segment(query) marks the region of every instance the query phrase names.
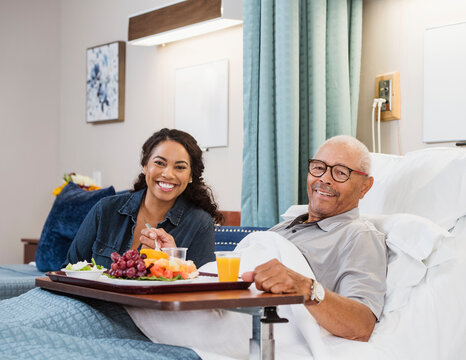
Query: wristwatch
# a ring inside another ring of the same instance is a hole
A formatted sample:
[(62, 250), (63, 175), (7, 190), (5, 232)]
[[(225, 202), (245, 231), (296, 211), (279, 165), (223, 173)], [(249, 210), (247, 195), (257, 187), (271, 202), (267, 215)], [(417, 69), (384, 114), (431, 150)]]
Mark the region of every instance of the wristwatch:
[(324, 300), (325, 296), (325, 290), (323, 286), (318, 282), (315, 280), (313, 280), (311, 287), (311, 295), (310, 299), (318, 304), (319, 304)]

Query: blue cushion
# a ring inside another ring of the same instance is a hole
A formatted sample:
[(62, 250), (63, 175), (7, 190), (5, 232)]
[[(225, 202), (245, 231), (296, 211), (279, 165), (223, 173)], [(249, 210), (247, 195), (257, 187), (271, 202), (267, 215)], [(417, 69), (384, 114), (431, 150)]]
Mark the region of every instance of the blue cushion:
[(233, 250), (236, 246), (244, 237), (250, 233), (257, 231), (265, 231), (269, 229), (265, 227), (251, 227), (229, 226), (216, 226), (214, 231), (215, 241), (215, 251), (229, 251)]
[(70, 182), (63, 189), (57, 197), (47, 218), (42, 231), (35, 258), (37, 269), (44, 272), (46, 271), (59, 270), (61, 265), (65, 260), (70, 245), (86, 215), (94, 205), (101, 199), (116, 194), (113, 186), (103, 189), (91, 191), (84, 190), (74, 183)]

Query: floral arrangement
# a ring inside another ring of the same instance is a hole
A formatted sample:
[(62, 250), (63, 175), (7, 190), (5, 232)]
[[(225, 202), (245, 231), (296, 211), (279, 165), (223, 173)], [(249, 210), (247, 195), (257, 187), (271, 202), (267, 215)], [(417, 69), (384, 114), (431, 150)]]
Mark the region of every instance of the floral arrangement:
[(95, 182), (92, 178), (72, 172), (73, 173), (65, 174), (63, 178), (64, 182), (61, 186), (55, 188), (52, 194), (55, 195), (59, 195), (62, 190), (69, 182), (73, 182), (74, 183), (83, 189), (89, 191), (101, 189), (100, 188)]

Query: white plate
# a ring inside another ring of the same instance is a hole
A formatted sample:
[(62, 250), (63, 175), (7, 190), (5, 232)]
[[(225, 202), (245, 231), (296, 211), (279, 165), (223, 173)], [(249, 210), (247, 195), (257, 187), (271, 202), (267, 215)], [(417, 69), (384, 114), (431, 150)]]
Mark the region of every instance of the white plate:
[(146, 280), (140, 280), (118, 279), (113, 279), (103, 275), (95, 280), (103, 282), (117, 285), (130, 286), (139, 286), (143, 287), (148, 286), (176, 285), (195, 283), (199, 284), (200, 283), (218, 283), (218, 278), (216, 277), (200, 276), (196, 278), (192, 279), (180, 280), (168, 281)]
[(191, 283), (194, 279), (179, 280), (169, 281), (145, 280), (141, 280), (119, 279), (113, 279), (103, 275), (95, 280), (116, 285), (131, 286), (153, 286), (170, 285), (174, 285), (187, 284)]

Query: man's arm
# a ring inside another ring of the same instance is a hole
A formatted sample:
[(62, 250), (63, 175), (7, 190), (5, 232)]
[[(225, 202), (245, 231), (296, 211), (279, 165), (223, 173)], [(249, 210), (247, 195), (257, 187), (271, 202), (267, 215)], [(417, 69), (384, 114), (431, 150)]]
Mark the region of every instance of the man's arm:
[(307, 301), (305, 305), (309, 311), (320, 325), (334, 335), (353, 340), (368, 341), (374, 328), (376, 321), (376, 317), (368, 307), (357, 301), (341, 296), (336, 293), (326, 290), (325, 295), (325, 299), (319, 304), (310, 300), (312, 280), (301, 275), (286, 267), (275, 258), (266, 263), (259, 266), (252, 272), (244, 273), (242, 277), (244, 281), (254, 281), (257, 289), (273, 293), (294, 293), (294, 292), (306, 294)]
[(325, 299), (320, 304), (312, 303), (314, 304), (305, 303), (306, 307), (320, 325), (333, 334), (348, 339), (368, 342), (376, 322), (376, 317), (367, 306), (355, 300), (343, 297), (334, 292), (326, 290), (325, 295)]

